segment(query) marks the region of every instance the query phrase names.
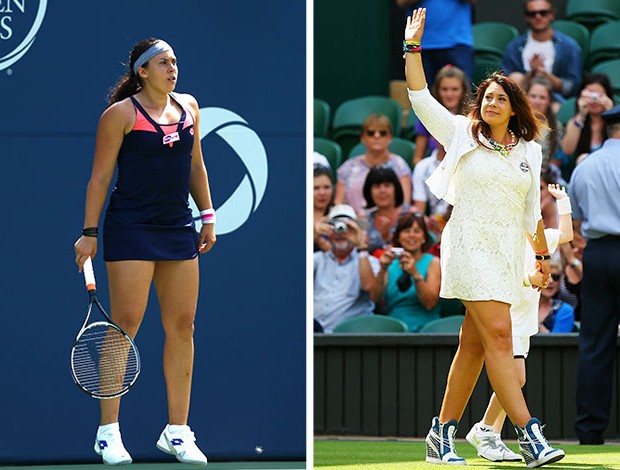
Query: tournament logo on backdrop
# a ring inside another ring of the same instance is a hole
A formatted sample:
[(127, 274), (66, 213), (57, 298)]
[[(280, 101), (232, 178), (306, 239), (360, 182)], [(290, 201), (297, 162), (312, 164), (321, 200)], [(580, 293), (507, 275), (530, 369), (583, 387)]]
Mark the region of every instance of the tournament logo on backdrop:
[(47, 0), (0, 0), (0, 70), (6, 69), (19, 60), (26, 54), (34, 42), (38, 31), (44, 19), (47, 5)]
[[(214, 132), (220, 137), (234, 150), (246, 169), (247, 173), (228, 199), (216, 210), (217, 217), (216, 230), (217, 235), (226, 234), (234, 231), (241, 227), (258, 208), (266, 190), (268, 175), (268, 168), (266, 151), (258, 135), (250, 128), (245, 120), (233, 112), (223, 108), (208, 107), (200, 109), (201, 120), (200, 125), (201, 139)], [(190, 204), (195, 222), (200, 220), (199, 211), (194, 201), (190, 196)]]

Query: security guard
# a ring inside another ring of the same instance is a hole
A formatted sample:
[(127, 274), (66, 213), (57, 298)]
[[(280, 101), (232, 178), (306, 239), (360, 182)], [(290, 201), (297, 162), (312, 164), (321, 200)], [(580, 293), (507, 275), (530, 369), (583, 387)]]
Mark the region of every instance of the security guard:
[(582, 303), (577, 380), (577, 414), (575, 426), (576, 434), (581, 444), (595, 445), (604, 443), (603, 434), (609, 423), (615, 360), (616, 355), (620, 317), (620, 105), (602, 114), (607, 127), (609, 137), (600, 149), (592, 153), (574, 169), (569, 187), (569, 192), (573, 206), (573, 219), (575, 232), (580, 230), (587, 242), (583, 257)]

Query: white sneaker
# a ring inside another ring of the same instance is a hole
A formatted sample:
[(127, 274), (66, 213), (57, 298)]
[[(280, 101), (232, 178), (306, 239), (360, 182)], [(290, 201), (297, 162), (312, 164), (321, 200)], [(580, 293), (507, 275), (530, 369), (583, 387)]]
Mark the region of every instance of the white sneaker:
[(195, 444), (195, 436), (188, 425), (167, 425), (162, 432), (157, 442), (157, 448), (166, 453), (174, 455), (179, 462), (200, 465), (207, 465), (207, 458)]
[(477, 422), (470, 430), (466, 436), (466, 440), (473, 446), (475, 447), (479, 456), (491, 461), (500, 461), (504, 460), (502, 450), (498, 447), (497, 442), (499, 435), (493, 432), (493, 428), (486, 426), (481, 422)]
[(509, 448), (501, 439), (500, 433), (495, 435), (497, 436), (496, 443), (498, 449), (502, 452), (503, 456), (503, 461), (522, 461), (521, 455), (516, 453)]
[(95, 452), (102, 457), (104, 464), (111, 465), (117, 465), (132, 464), (132, 459), (123, 444), (120, 433), (119, 422), (98, 427), (94, 448)]

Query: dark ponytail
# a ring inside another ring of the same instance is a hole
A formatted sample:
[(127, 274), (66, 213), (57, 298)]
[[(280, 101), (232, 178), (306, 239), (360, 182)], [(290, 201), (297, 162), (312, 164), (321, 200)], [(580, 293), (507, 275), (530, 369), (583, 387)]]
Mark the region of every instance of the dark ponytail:
[[(110, 90), (107, 99), (110, 105), (120, 101), (139, 92), (142, 88), (142, 82), (139, 76), (133, 72), (133, 67), (137, 59), (159, 39), (156, 38), (148, 38), (136, 44), (132, 49), (129, 56), (129, 69), (121, 78)], [(148, 66), (148, 62), (142, 66), (146, 67)]]

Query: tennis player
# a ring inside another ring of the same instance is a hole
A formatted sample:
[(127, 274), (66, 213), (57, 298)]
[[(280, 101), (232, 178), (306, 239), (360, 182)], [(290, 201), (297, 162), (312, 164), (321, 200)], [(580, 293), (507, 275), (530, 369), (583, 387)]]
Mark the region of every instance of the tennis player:
[[(112, 319), (132, 337), (136, 335), (144, 315), (151, 283), (156, 287), (165, 337), (163, 365), (168, 399), (168, 421), (156, 445), (162, 451), (175, 455), (180, 462), (206, 465), (208, 460), (197, 446), (188, 422), (193, 362), (193, 333), (199, 283), (198, 255), (210, 250), (216, 241), (214, 226), (215, 217), (206, 170), (200, 146), (198, 102), (191, 95), (174, 93), (178, 75), (177, 59), (171, 46), (162, 40), (151, 38), (137, 43), (130, 53), (128, 70), (110, 92), (108, 108), (103, 112), (98, 125), (93, 167), (87, 190), (83, 233), (75, 244), (76, 262), (80, 270), (87, 257), (95, 258), (98, 248), (99, 220), (116, 166), (118, 175), (105, 216), (103, 231), (104, 258), (108, 273)], [(101, 455), (104, 463), (112, 465), (132, 463), (132, 459), (123, 444), (119, 426), (120, 398), (101, 401), (101, 418), (95, 441), (95, 452)], [(201, 212), (202, 225), (199, 236), (196, 231), (188, 201), (190, 192)]]

